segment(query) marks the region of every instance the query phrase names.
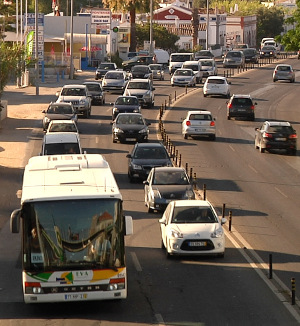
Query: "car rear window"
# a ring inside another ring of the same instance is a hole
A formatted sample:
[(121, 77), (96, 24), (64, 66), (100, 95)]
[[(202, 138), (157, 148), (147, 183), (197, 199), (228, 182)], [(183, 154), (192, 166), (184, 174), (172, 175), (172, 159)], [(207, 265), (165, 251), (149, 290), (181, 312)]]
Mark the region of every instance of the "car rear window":
[(168, 157), (167, 153), (166, 152), (163, 148), (138, 148), (135, 153), (134, 157), (138, 159), (167, 159)]
[(189, 118), (189, 120), (210, 120), (210, 121), (212, 120), (212, 116), (209, 114), (191, 114)]
[(225, 80), (223, 79), (209, 79), (208, 78), (207, 83), (212, 84), (225, 84)]
[(79, 145), (78, 143), (54, 143), (50, 144), (45, 144), (44, 151), (43, 155), (49, 155), (68, 154), (80, 154), (80, 150)]
[(279, 71), (290, 71), (290, 69), (291, 71), (290, 66), (278, 66), (277, 69)]
[(288, 126), (270, 126), (268, 131), (270, 132), (281, 133), (290, 133), (288, 134), (294, 133), (294, 131), (292, 127)]
[(242, 55), (240, 51), (236, 52), (228, 52), (226, 56), (227, 57), (241, 57)]
[(252, 105), (252, 100), (249, 98), (235, 98), (232, 100), (232, 104), (237, 105)]

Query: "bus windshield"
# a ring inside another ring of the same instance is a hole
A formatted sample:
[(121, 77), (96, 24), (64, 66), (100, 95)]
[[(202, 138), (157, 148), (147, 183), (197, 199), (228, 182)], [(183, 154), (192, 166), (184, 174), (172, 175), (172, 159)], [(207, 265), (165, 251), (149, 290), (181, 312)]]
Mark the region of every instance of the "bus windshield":
[(105, 199), (81, 199), (46, 201), (25, 203), (23, 207), (23, 225), (24, 235), (23, 239), (24, 261), (24, 270), (32, 272), (50, 271), (61, 270), (114, 268), (124, 266), (124, 253), (122, 213), (121, 206), (121, 201), (117, 199)]

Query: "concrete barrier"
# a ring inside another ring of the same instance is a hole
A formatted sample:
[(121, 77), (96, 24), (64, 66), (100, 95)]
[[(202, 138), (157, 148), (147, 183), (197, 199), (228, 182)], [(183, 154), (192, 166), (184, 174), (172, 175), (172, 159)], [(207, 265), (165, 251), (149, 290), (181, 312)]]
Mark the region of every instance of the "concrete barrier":
[(1, 100), (2, 109), (0, 113), (0, 121), (5, 120), (3, 119), (7, 118), (7, 107), (8, 101), (6, 100)]

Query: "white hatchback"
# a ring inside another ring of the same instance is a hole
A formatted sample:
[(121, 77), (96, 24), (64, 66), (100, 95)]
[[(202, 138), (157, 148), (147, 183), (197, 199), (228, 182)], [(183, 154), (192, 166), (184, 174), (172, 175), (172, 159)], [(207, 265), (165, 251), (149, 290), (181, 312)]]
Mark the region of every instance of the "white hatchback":
[(226, 77), (218, 76), (209, 76), (206, 80), (203, 87), (203, 96), (206, 97), (210, 95), (220, 95), (227, 98), (230, 98), (230, 82), (228, 82)]
[(202, 110), (200, 111), (188, 111), (186, 117), (182, 122), (182, 134), (185, 140), (190, 136), (208, 136), (210, 140), (215, 140), (216, 136), (216, 131), (215, 120), (212, 116), (211, 111)]
[(176, 200), (169, 203), (162, 217), (159, 221), (161, 230), (162, 246), (166, 250), (167, 258), (171, 255), (215, 255), (223, 257), (225, 252), (225, 237), (222, 225), (227, 222), (226, 218), (219, 219), (217, 214), (210, 202), (203, 200)]

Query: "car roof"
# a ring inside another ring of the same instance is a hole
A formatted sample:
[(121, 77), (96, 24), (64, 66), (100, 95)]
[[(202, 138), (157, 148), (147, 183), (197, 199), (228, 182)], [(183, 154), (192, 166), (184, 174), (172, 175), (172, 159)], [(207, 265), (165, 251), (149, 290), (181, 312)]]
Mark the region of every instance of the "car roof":
[(83, 85), (92, 84), (96, 84), (101, 86), (101, 83), (94, 81), (87, 81), (83, 83)]
[(265, 123), (267, 123), (271, 126), (290, 126), (292, 125), (288, 122), (282, 121), (265, 121)]
[(192, 60), (190, 61), (186, 61), (183, 63), (193, 64), (191, 63), (195, 64), (198, 64), (199, 62), (199, 60)]
[(131, 79), (128, 81), (128, 85), (129, 83), (134, 81), (135, 82), (141, 82), (148, 83), (151, 81), (149, 79), (135, 78)]
[(48, 133), (44, 135), (44, 142), (47, 143), (54, 143), (63, 142), (61, 143), (68, 142), (77, 143), (79, 139), (78, 136), (79, 135), (75, 132), (58, 132), (54, 133)]
[(206, 110), (198, 110), (196, 111), (188, 111), (188, 115), (193, 114), (211, 114), (211, 112)]
[(66, 102), (52, 102), (48, 105), (50, 106), (52, 105), (57, 107), (58, 106), (68, 106), (73, 107), (72, 103)]
[(277, 64), (276, 67), (282, 66), (286, 67), (287, 66), (292, 68), (293, 67), (289, 64)]
[(211, 205), (208, 201), (204, 200), (176, 200), (174, 201), (173, 202), (175, 207), (196, 206), (206, 207), (210, 207)]
[(193, 73), (193, 70), (189, 68), (179, 68), (175, 70), (178, 71), (192, 71)]
[(186, 170), (182, 167), (169, 167), (163, 166), (165, 167), (153, 167), (152, 169), (156, 171), (182, 171), (186, 172)]
[(122, 112), (124, 113), (120, 113), (118, 114), (118, 118), (121, 116), (127, 115), (131, 116), (136, 115), (134, 116), (139, 116), (143, 117), (141, 113), (133, 112)]
[(86, 85), (82, 84), (66, 84), (68, 85), (64, 85), (63, 88), (86, 88)]
[(49, 125), (52, 124), (76, 124), (74, 120), (51, 120), (49, 124)]
[(143, 67), (143, 68), (147, 67), (147, 68), (150, 66), (146, 65), (135, 65), (137, 66), (133, 66), (132, 69)]
[(136, 96), (128, 95), (129, 96), (122, 95), (120, 96), (118, 96), (116, 100), (120, 98), (138, 98)]
[(252, 98), (250, 94), (233, 94), (232, 97), (245, 98)]
[(212, 79), (216, 79), (227, 80), (227, 78), (223, 76), (209, 76), (209, 78), (208, 76), (206, 80)]
[(153, 143), (149, 142), (147, 143), (137, 143), (136, 142), (135, 147), (143, 147), (147, 148), (147, 147), (149, 148), (158, 147), (166, 149), (165, 148), (163, 144), (158, 142), (159, 143)]

